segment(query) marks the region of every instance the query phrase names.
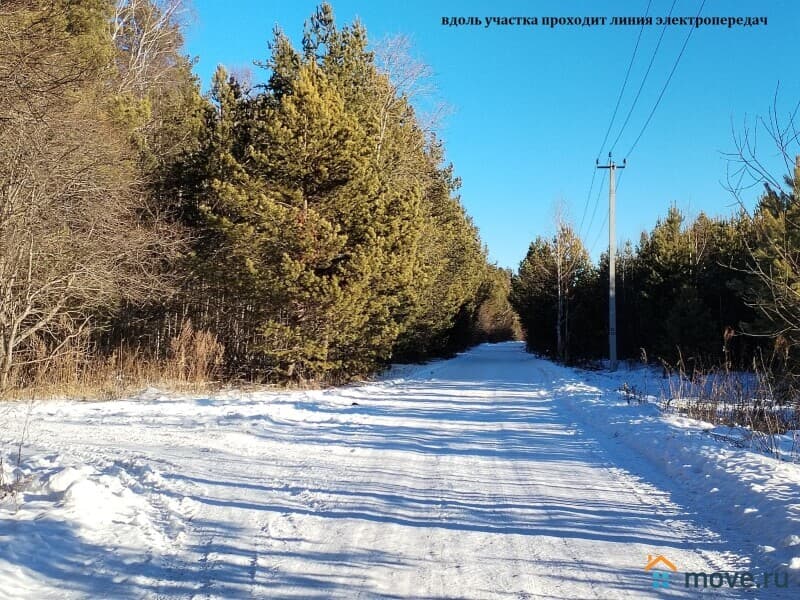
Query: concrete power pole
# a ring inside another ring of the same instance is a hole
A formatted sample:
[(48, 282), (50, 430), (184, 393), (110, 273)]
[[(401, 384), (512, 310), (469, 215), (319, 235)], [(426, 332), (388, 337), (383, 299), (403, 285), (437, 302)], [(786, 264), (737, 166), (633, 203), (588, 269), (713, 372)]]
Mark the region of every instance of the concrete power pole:
[(610, 152), (608, 165), (599, 165), (599, 158), (597, 162), (597, 168), (609, 170), (609, 328), (609, 367), (613, 372), (617, 367), (616, 320), (615, 270), (616, 254), (615, 214), (616, 192), (616, 180), (615, 171), (626, 167), (626, 158), (621, 165), (616, 165), (611, 159)]

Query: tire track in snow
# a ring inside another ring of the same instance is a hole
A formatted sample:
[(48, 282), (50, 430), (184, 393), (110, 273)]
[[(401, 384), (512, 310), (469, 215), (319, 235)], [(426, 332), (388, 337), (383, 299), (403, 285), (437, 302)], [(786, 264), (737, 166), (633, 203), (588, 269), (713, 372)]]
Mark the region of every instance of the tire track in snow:
[[(610, 442), (604, 442), (605, 438), (588, 422), (580, 419), (580, 423), (573, 422), (571, 426), (587, 441), (590, 453), (596, 457), (598, 462), (619, 490), (627, 490), (637, 505), (658, 518), (664, 526), (652, 528), (653, 535), (664, 534), (664, 543), (673, 539), (689, 549), (689, 554), (697, 558), (681, 564), (685, 571), (720, 572), (742, 570), (742, 558), (732, 553), (707, 550), (696, 546), (699, 540), (707, 541), (711, 538), (722, 542), (721, 537), (714, 532), (691, 521), (685, 516), (687, 512), (685, 508), (671, 499), (669, 492), (646, 480), (642, 479), (619, 465), (629, 463), (631, 456), (620, 458), (619, 453), (623, 448)], [(538, 361), (537, 368), (541, 373), (541, 378), (553, 380), (563, 373), (548, 373), (562, 368), (545, 361)], [(744, 590), (709, 589), (693, 591), (699, 594), (712, 594), (716, 597), (737, 597), (737, 592), (748, 592)], [(580, 412), (568, 398), (556, 390), (553, 397), (557, 402), (560, 396), (571, 408), (569, 417), (580, 417)], [(635, 457), (634, 463), (638, 465), (639, 457)], [(652, 479), (654, 474), (651, 470), (648, 474)], [(656, 483), (662, 483), (658, 477)], [(733, 556), (732, 561), (726, 555)], [(681, 555), (686, 556), (686, 550)]]

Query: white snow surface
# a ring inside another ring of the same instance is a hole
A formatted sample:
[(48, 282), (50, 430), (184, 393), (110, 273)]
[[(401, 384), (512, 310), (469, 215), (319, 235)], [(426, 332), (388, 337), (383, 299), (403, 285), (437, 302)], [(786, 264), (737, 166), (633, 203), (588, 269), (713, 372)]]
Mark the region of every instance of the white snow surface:
[(669, 589), (655, 589), (644, 567), (649, 554), (666, 556), (683, 572), (751, 571), (756, 574), (785, 569), (795, 589), (707, 589), (703, 597), (800, 598), (800, 467), (723, 443), (703, 432), (710, 426), (678, 416), (662, 416), (654, 405), (631, 405), (616, 391), (623, 382), (646, 388), (648, 374), (642, 371), (590, 372), (562, 367), (525, 353), (521, 343), (482, 345), (450, 360), (394, 369), (378, 382), (318, 391), (278, 392), (221, 392), (206, 398), (149, 391), (128, 400), (98, 403), (55, 401), (34, 405), (21, 465), (12, 470), (24, 419), (7, 415), (0, 423), (4, 476), (30, 478), (23, 492), (0, 501), (0, 598), (59, 598), (480, 599), (697, 597), (703, 590), (685, 587), (676, 573)]

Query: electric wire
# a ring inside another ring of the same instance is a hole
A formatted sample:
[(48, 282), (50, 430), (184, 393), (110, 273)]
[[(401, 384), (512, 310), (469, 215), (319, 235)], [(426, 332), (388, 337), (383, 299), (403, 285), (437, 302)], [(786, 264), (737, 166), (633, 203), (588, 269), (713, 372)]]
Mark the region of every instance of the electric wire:
[[(640, 46), (642, 36), (645, 26), (644, 21), (639, 30), (632, 54), (623, 81), (614, 109), (599, 150), (597, 153), (598, 158), (602, 154), (618, 113), (621, 102), (629, 80), (631, 71)], [(596, 166), (593, 170), (592, 178), (578, 229), (578, 238), (583, 232), (583, 226), (585, 221), (592, 195), (593, 187), (597, 170)], [(651, 8), (652, 0), (648, 0), (643, 19), (646, 18)], [(593, 217), (588, 224), (586, 234), (588, 235), (593, 223)], [(596, 206), (593, 212), (596, 213)]]
[[(643, 22), (640, 28), (634, 48), (616, 103), (613, 113), (601, 145), (600, 149), (597, 154), (598, 158), (601, 155), (604, 148), (618, 112), (624, 92), (626, 88), (635, 58), (637, 54), (645, 24)], [(646, 18), (649, 12), (652, 0), (649, 0), (643, 18)]]
[(586, 200), (583, 210), (580, 222), (578, 229), (578, 237), (580, 237), (583, 230), (583, 226), (588, 210), (589, 205), (591, 200), (591, 196), (594, 184), (596, 178), (597, 168), (593, 166), (593, 171), (590, 185)]
[(623, 133), (631, 117), (641, 95), (641, 93), (648, 78), (664, 37), (666, 31), (667, 25), (678, 0), (673, 0), (664, 26), (663, 26), (646, 71), (642, 79), (641, 83), (626, 117), (609, 151), (613, 152)]
[[(597, 234), (589, 250), (589, 253), (592, 254), (596, 248), (599, 241), (601, 237), (604, 232), (604, 228), (608, 221), (609, 216), (607, 212), (606, 212)], [(616, 181), (615, 189), (618, 190), (624, 174), (624, 171), (622, 171)], [(599, 195), (598, 198), (599, 201)]]
[[(627, 158), (633, 152), (649, 124), (658, 107), (675, 72), (694, 31), (696, 27), (692, 26), (689, 31), (664, 85), (662, 88), (657, 100), (635, 140), (625, 156)], [(707, 0), (703, 0), (696, 18), (700, 16)]]
[[(602, 194), (608, 175), (608, 169), (603, 170), (603, 175), (598, 192), (595, 200), (595, 204), (592, 217), (592, 223), (597, 212), (600, 202), (600, 198)], [(586, 234), (588, 240), (592, 228), (588, 228)], [(590, 254), (593, 252), (594, 248), (590, 248)], [(600, 225), (600, 231), (602, 232), (603, 225)]]

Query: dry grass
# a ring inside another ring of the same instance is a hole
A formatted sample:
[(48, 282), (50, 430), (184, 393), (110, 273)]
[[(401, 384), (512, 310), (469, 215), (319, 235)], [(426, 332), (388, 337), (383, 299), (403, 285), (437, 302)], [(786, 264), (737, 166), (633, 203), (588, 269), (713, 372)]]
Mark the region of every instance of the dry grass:
[(754, 370), (750, 373), (731, 372), (726, 369), (693, 369), (687, 372), (682, 362), (674, 367), (665, 366), (665, 373), (668, 377), (662, 395), (662, 408), (678, 410), (690, 417), (718, 425), (747, 428), (754, 432), (772, 436), (800, 428), (797, 407), (791, 396), (779, 391), (783, 384), (780, 379), (758, 364), (754, 364)]
[(10, 497), (16, 499), (19, 494), (25, 490), (32, 480), (32, 477), (19, 477), (6, 481), (0, 472), (0, 500)]
[(138, 347), (120, 346), (109, 354), (98, 353), (87, 340), (76, 340), (52, 356), (46, 345), (40, 341), (31, 345), (23, 363), (12, 370), (11, 384), (2, 396), (15, 399), (36, 397), (41, 399), (66, 397), (93, 400), (109, 400), (129, 395), (149, 386), (156, 386), (174, 390), (199, 391), (218, 385), (225, 349), (211, 332), (194, 329), (190, 321), (186, 321), (181, 329), (170, 341), (168, 356), (159, 360)]

